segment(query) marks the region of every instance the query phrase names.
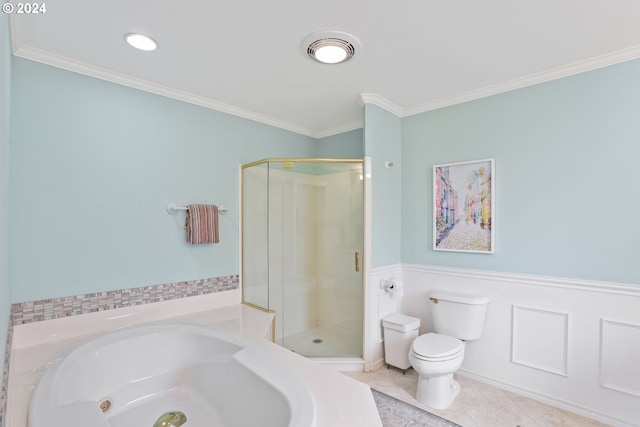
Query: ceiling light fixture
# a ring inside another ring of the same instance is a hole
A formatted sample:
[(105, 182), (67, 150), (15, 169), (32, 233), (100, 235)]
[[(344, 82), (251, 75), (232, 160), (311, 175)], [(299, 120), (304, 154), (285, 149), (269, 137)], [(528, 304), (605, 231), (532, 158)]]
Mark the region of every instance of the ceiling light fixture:
[(315, 61), (326, 64), (337, 64), (345, 62), (353, 58), (360, 46), (358, 40), (352, 35), (346, 32), (339, 30), (327, 30), (308, 35), (303, 41), (302, 46), (308, 57)]
[(158, 47), (158, 43), (152, 38), (148, 36), (142, 34), (136, 33), (127, 33), (125, 37), (126, 42), (131, 46), (137, 49), (145, 51), (155, 51)]

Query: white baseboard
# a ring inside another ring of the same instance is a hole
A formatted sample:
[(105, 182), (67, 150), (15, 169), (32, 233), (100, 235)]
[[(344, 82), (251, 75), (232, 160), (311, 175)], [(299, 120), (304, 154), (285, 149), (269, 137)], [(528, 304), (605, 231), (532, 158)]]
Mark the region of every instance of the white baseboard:
[(386, 365), (386, 363), (384, 359), (379, 359), (381, 360), (378, 360), (373, 363), (372, 364), (372, 371), (374, 371)]

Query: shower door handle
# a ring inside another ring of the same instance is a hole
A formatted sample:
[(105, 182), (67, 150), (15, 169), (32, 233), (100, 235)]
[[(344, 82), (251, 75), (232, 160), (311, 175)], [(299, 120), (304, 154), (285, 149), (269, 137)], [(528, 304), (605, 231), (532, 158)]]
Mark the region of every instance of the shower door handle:
[(358, 251), (356, 251), (355, 254), (355, 271), (358, 272), (360, 271), (360, 255)]

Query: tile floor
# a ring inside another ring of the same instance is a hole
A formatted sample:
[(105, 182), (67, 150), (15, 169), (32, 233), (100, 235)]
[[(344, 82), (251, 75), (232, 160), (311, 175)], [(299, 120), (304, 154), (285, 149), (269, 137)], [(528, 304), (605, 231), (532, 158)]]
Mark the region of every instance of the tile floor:
[(344, 374), (363, 382), (380, 391), (456, 423), (464, 427), (601, 427), (607, 425), (600, 422), (569, 412), (536, 401), (462, 376), (455, 376), (461, 385), (461, 392), (451, 406), (445, 410), (437, 410), (423, 406), (414, 399), (418, 378), (417, 372), (410, 368), (403, 377), (402, 371), (394, 368), (388, 369), (384, 366), (370, 373), (356, 372), (344, 372)]

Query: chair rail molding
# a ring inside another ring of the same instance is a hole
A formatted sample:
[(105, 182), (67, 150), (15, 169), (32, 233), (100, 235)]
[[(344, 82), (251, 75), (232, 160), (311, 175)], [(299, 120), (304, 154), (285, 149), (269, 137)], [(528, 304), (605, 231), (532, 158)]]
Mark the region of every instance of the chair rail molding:
[[(431, 308), (427, 302), (429, 293), (436, 289), (478, 294), (490, 300), (481, 339), (467, 342), (464, 361), (459, 374), (619, 427), (638, 426), (637, 421), (640, 417), (640, 374), (635, 373), (640, 355), (640, 285), (447, 267), (427, 265), (402, 264), (400, 269), (404, 292), (399, 313), (421, 318), (420, 334), (433, 331)], [(394, 271), (390, 266), (380, 272)]]

